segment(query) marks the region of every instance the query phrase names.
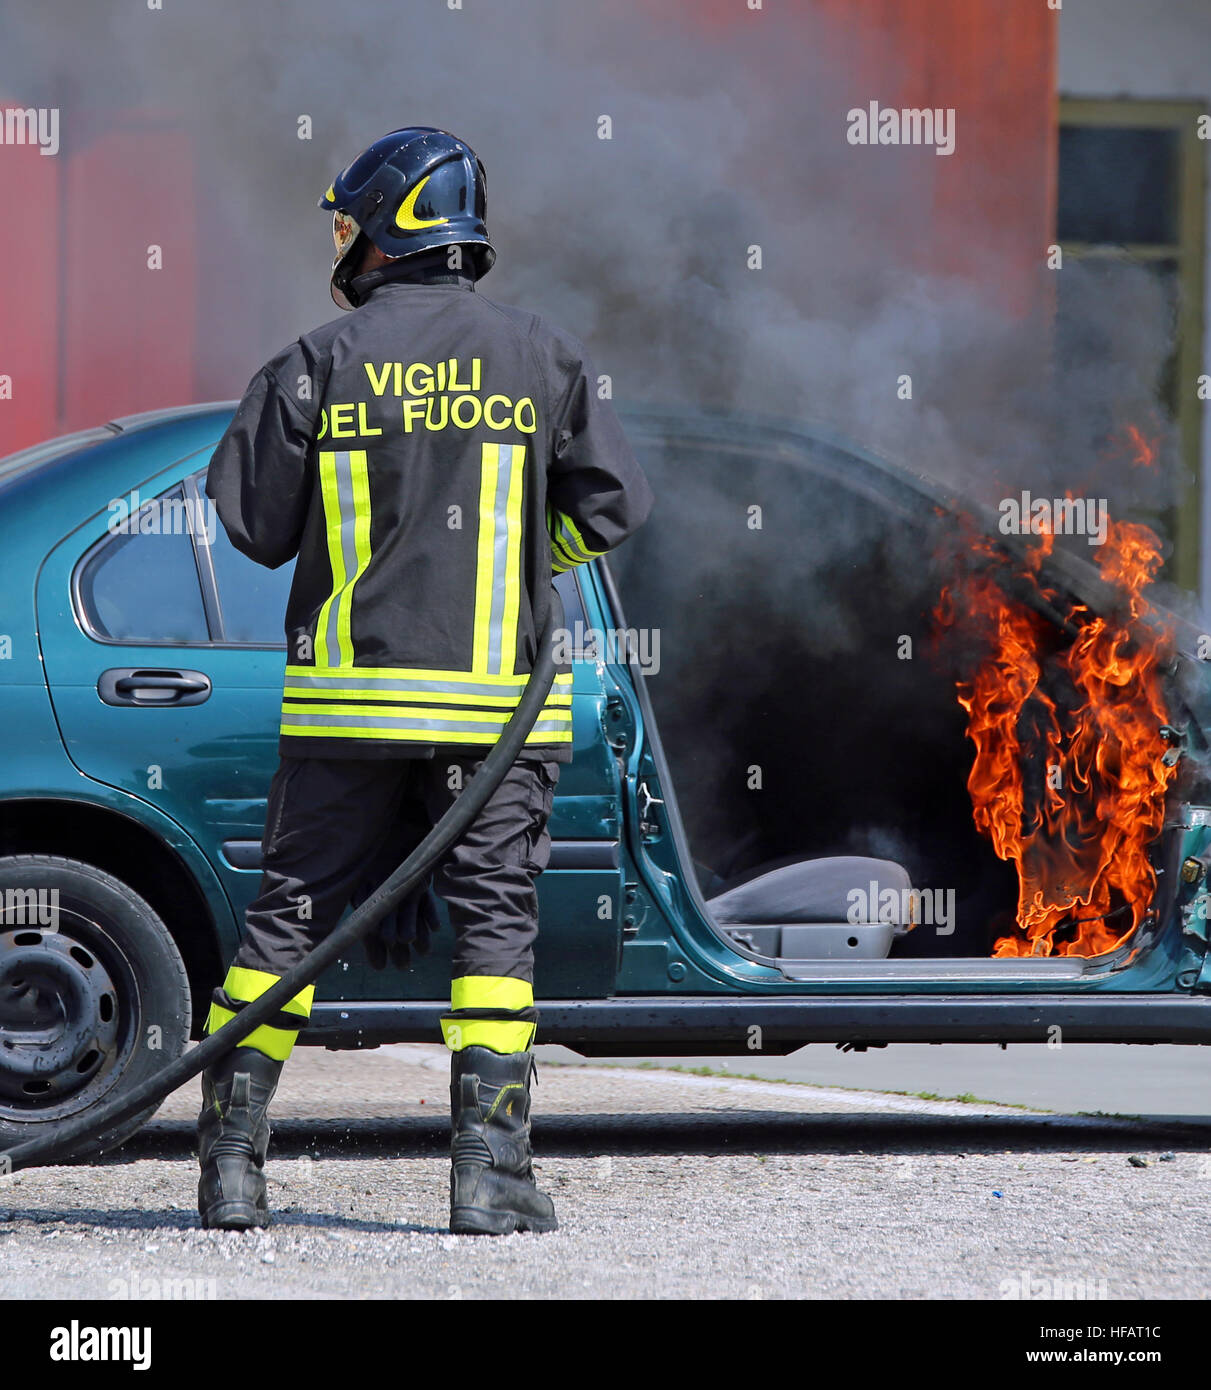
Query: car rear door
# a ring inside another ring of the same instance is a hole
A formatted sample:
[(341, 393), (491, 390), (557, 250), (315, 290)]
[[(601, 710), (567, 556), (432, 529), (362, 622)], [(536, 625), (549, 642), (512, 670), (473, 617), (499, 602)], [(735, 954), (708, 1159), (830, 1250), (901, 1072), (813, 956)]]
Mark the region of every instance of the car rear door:
[[(277, 711), (284, 665), (284, 650), (227, 641), (212, 585), (205, 583), (208, 549), (194, 544), (213, 523), (213, 513), (201, 505), (194, 477), (208, 450), (155, 479), (155, 493), (127, 513), (110, 506), (57, 545), (47, 556), (38, 579), (37, 604), (43, 659), (53, 705), (67, 753), (83, 774), (151, 802), (186, 828), (218, 870), (237, 917), (247, 896), (249, 878), (228, 857), (231, 844), (261, 837), (266, 789), (276, 763)], [(265, 573), (265, 592), (289, 584), (289, 572)]]

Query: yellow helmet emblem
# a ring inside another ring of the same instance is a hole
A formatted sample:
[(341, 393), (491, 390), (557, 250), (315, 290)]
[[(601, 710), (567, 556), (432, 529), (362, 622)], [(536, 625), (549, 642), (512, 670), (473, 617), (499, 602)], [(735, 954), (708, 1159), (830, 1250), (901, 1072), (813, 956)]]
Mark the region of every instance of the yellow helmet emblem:
[(418, 230), (447, 223), (449, 219), (444, 217), (425, 221), (416, 217), (414, 210), (417, 199), (429, 180), (429, 176), (425, 176), (411, 191), (400, 206), (395, 219), (396, 225), (403, 230)]

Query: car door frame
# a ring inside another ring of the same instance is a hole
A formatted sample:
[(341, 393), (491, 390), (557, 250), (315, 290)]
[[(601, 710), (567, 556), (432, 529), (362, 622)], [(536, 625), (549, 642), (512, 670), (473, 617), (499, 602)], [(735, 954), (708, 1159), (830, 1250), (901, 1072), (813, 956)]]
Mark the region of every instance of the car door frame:
[[(1008, 960), (964, 956), (939, 962), (934, 972), (893, 960), (861, 963), (875, 968), (840, 979), (827, 962), (789, 974), (770, 967), (726, 936), (714, 922), (699, 885), (643, 670), (633, 656), (612, 666), (617, 685), (633, 707), (644, 747), (633, 748), (624, 804), (628, 852), (642, 884), (669, 927), (668, 977), (658, 982), (650, 969), (642, 970), (643, 988), (670, 992), (737, 990), (753, 993), (939, 995), (960, 991), (974, 996), (1007, 994), (1164, 993), (1180, 991), (1181, 932), (1174, 900), (1184, 836), (1171, 836), (1157, 923), (1102, 957), (1025, 958), (1027, 969)], [(780, 422), (697, 418), (681, 438), (661, 411), (628, 412), (627, 422), (633, 441), (667, 447), (680, 437), (685, 446), (705, 443), (741, 452), (759, 438), (774, 457), (783, 457), (789, 447), (810, 442), (828, 461), (814, 470), (908, 518), (927, 508), (955, 509), (963, 503), (926, 475), (897, 467), (824, 429), (817, 433)], [(606, 561), (594, 561), (603, 614), (618, 627), (627, 626), (619, 591)], [(636, 793), (652, 777), (663, 801), (656, 815), (664, 834), (646, 837)], [(859, 475), (850, 480), (843, 464), (852, 460)]]

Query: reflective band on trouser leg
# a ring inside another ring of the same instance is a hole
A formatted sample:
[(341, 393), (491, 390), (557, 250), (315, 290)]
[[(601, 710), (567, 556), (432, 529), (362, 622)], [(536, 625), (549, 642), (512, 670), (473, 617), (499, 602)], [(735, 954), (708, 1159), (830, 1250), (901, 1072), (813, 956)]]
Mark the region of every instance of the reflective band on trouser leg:
[(451, 981), (451, 1014), (441, 1017), (443, 1040), (451, 1051), (459, 1051), (472, 1046), (482, 1046), (504, 1055), (527, 1051), (532, 1043), (536, 1026), (532, 985), (529, 981), (508, 977), (474, 975), (461, 977)]
[[(271, 973), (232, 965), (228, 972), (221, 991), (233, 1003), (251, 1003), (277, 983), (280, 977)], [(274, 1060), (283, 1061), (288, 1059), (297, 1039), (298, 1030), (280, 1026), (262, 1025), (251, 1032), (239, 1045), (254, 1048)], [(316, 986), (312, 984), (307, 986), (283, 1006), (278, 1015), (299, 1015), (301, 1027), (309, 1018)], [(210, 1035), (237, 1015), (238, 1010), (229, 1009), (215, 1000), (210, 1007), (205, 1032)]]

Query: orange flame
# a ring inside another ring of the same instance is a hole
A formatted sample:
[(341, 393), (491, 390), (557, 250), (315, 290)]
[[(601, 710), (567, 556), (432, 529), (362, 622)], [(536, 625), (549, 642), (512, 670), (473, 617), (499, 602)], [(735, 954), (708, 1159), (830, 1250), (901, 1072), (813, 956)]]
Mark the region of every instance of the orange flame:
[(1138, 427), (1129, 423), (1126, 427), (1127, 444), (1131, 452), (1131, 461), (1134, 466), (1152, 467), (1156, 462), (1158, 441), (1149, 441)]
[[(1168, 722), (1159, 672), (1172, 635), (1141, 619), (1153, 613), (1142, 592), (1161, 564), (1158, 538), (1144, 525), (1111, 522), (1097, 560), (1103, 579), (1122, 593), (1122, 608), (1110, 619), (1068, 602), (1039, 583), (1039, 567), (1055, 541), (1047, 534), (1020, 565), (1019, 579), (1079, 628), (1073, 641), (1065, 646), (1054, 627), (1024, 603), (1008, 598), (985, 564), (969, 569), (953, 590), (944, 590), (935, 615), (941, 626), (982, 638), (988, 652), (971, 679), (957, 682), (958, 700), (968, 715), (968, 734), (977, 749), (968, 784), (977, 829), (989, 838), (997, 856), (1017, 866), (1019, 885), (1016, 930), (996, 942), (993, 955), (1095, 955), (1107, 951), (1140, 925), (1151, 903), (1157, 879), (1146, 852), (1163, 825), (1165, 796), (1177, 769), (1165, 763), (1160, 727)], [(971, 545), (974, 559), (996, 563), (1001, 558), (993, 541), (982, 537)]]

